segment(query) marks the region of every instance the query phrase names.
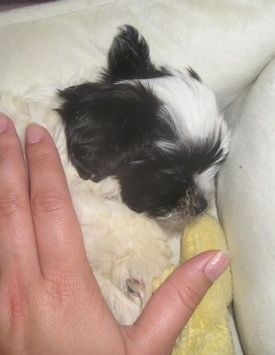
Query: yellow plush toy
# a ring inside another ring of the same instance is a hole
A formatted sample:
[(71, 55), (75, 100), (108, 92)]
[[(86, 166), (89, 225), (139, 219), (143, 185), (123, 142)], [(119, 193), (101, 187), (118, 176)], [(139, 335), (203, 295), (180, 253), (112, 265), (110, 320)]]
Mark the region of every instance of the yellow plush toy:
[[(215, 281), (200, 304), (186, 326), (181, 333), (173, 350), (173, 355), (233, 355), (234, 353), (228, 318), (228, 306), (232, 299), (232, 292), (231, 273), (229, 269), (219, 278)], [(196, 219), (185, 228), (182, 240), (182, 246), (181, 263), (204, 251), (212, 249), (226, 249), (226, 242), (224, 233), (216, 218), (205, 215)], [(159, 280), (155, 280), (154, 287), (155, 289), (162, 283), (172, 270), (168, 268)]]

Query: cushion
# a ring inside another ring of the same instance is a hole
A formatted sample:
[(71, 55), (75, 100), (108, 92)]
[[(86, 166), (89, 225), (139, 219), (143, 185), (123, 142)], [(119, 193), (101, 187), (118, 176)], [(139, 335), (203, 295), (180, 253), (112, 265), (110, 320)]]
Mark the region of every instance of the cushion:
[(275, 272), (275, 221), (274, 217), (275, 207), (275, 78), (275, 58), (262, 72), (255, 82), (226, 110), (226, 115), (233, 129), (233, 137), (231, 151), (220, 175), (218, 192), (220, 213), (231, 252), (234, 256), (232, 265), (235, 313), (244, 348), (247, 354), (274, 354), (275, 348), (275, 285), (273, 281)]
[(275, 345), (274, 334), (275, 315), (274, 286), (271, 281), (275, 271), (273, 252), (275, 223), (273, 219), (274, 203), (274, 178), (275, 172), (274, 155), (274, 82), (275, 28), (275, 0), (238, 1), (218, 0), (158, 0), (62, 0), (0, 12), (0, 92), (6, 91), (20, 95), (31, 87), (50, 85), (61, 88), (95, 76), (99, 67), (105, 64), (107, 51), (118, 26), (127, 23), (137, 27), (149, 42), (153, 61), (159, 65), (168, 64), (179, 69), (189, 65), (215, 90), (220, 105), (232, 129), (232, 150), (219, 178), (218, 191), (219, 213), (226, 232), (233, 257), (234, 300), (237, 326), (242, 343), (247, 354), (274, 354)]

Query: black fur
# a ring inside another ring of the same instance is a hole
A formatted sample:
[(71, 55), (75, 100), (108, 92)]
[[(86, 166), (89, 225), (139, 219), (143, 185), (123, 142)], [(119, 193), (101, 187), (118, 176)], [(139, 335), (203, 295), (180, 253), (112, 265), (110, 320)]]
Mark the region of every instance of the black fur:
[(119, 35), (115, 37), (108, 55), (108, 69), (103, 71), (102, 77), (105, 82), (115, 82), (123, 80), (155, 78), (170, 75), (169, 71), (163, 67), (159, 68), (156, 68), (151, 61), (149, 48), (145, 40), (136, 29), (128, 25), (123, 26)]
[(192, 68), (188, 68), (188, 71), (191, 77), (195, 79), (200, 82), (201, 82), (201, 78), (200, 77), (197, 73), (198, 72), (195, 72)]
[(219, 144), (214, 144), (209, 140), (202, 144), (187, 147), (179, 143), (176, 148), (168, 152), (161, 150), (156, 144), (152, 143), (145, 144), (138, 152), (136, 159), (124, 169), (119, 172), (118, 176), (122, 189), (122, 197), (125, 203), (137, 212), (142, 212), (146, 211), (150, 216), (155, 217), (165, 216), (167, 214), (181, 206), (183, 209), (186, 202), (187, 195), (195, 195), (196, 199), (194, 209), (191, 214), (195, 215), (201, 212), (200, 208), (204, 209), (208, 206), (205, 199), (194, 183), (193, 177), (196, 173), (200, 174), (221, 159), (222, 151)]
[(169, 137), (171, 133), (167, 123), (160, 122), (158, 114), (162, 105), (149, 89), (140, 84), (135, 86), (124, 83), (116, 85), (101, 83), (88, 83), (63, 90), (60, 95), (64, 101), (62, 107), (58, 110), (64, 121), (69, 157), (83, 179), (91, 179), (95, 181), (99, 181), (111, 175), (117, 176), (120, 171), (125, 169), (138, 153), (141, 147), (149, 141), (162, 137)]

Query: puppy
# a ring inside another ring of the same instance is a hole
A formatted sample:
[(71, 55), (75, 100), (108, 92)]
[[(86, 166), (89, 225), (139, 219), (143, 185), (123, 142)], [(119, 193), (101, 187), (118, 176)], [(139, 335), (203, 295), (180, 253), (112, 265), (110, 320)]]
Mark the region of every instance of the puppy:
[(116, 179), (119, 185), (122, 201), (132, 210), (155, 219), (168, 234), (173, 235), (178, 234), (189, 219), (203, 212), (213, 201), (215, 189), (215, 179), (220, 165), (225, 159), (228, 153), (229, 137), (227, 127), (218, 109), (214, 94), (201, 80), (197, 73), (190, 69), (180, 72), (167, 67), (156, 67), (150, 60), (149, 48), (144, 38), (132, 26), (123, 26), (113, 42), (109, 52), (107, 69), (103, 71), (99, 82), (87, 83), (71, 87), (58, 93), (64, 102), (58, 111), (64, 121), (69, 158), (81, 177), (97, 182), (109, 177)]
[(56, 92), (55, 88), (35, 89), (19, 97), (5, 93), (1, 93), (0, 110), (13, 118), (22, 141), (26, 125), (34, 121), (44, 125), (50, 132), (57, 146), (66, 175), (75, 207), (82, 229), (88, 258), (106, 301), (117, 320), (122, 324), (130, 324), (134, 322), (152, 294), (152, 282), (171, 262), (170, 237), (180, 235), (185, 224), (193, 217), (214, 206), (215, 190), (215, 180), (219, 167), (227, 156), (229, 144), (229, 132), (217, 107), (214, 94), (201, 80), (197, 73), (189, 68), (182, 72), (166, 67), (156, 67), (150, 60), (149, 48), (144, 38), (132, 26), (123, 26), (114, 40), (109, 51), (107, 68), (101, 72), (97, 82), (87, 82)]

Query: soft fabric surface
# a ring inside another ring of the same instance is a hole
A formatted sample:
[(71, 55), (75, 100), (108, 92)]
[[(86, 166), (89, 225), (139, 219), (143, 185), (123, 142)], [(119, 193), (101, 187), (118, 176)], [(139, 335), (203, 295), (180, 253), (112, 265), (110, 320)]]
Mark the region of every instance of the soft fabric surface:
[(226, 229), (230, 249), (234, 257), (232, 264), (234, 287), (234, 301), (238, 325), (247, 354), (275, 354), (275, 342), (274, 338), (275, 328), (275, 287), (274, 283), (275, 263), (275, 227), (274, 223), (275, 197), (274, 191), (275, 175), (275, 59), (264, 70), (250, 88), (245, 91), (228, 109), (226, 114), (232, 126), (235, 126), (231, 152), (222, 172), (219, 187), (220, 212)]
[(193, 67), (216, 92), (221, 108), (227, 108), (226, 116), (233, 129), (232, 151), (220, 177), (218, 190), (219, 210), (233, 256), (232, 266), (237, 324), (246, 354), (257, 354), (273, 355), (275, 350), (275, 289), (273, 278), (275, 271), (274, 255), (275, 225), (273, 216), (275, 207), (274, 195), (275, 185), (274, 109), (275, 83), (274, 73), (275, 37), (275, 2), (271, 0), (176, 0), (172, 1), (132, 0), (61, 0), (59, 1), (0, 12), (0, 91), (8, 91), (20, 95), (32, 86), (52, 85), (62, 87), (94, 76), (98, 66), (104, 65), (107, 51), (117, 27), (124, 23), (132, 24), (142, 32), (151, 46), (152, 58), (157, 64), (168, 64), (180, 69), (187, 65)]

